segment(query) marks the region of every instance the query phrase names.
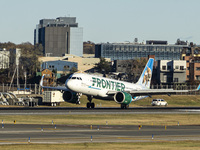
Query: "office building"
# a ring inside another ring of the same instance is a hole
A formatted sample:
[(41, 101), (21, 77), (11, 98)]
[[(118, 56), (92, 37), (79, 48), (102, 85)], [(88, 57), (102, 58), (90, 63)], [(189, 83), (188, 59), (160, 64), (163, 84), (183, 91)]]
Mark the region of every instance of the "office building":
[(155, 55), (155, 60), (180, 60), (181, 55), (183, 47), (184, 48), (188, 48), (188, 46), (186, 45), (170, 45), (166, 42), (168, 41), (147, 41), (146, 44), (130, 43), (106, 43), (96, 44), (95, 47), (95, 57), (98, 57), (111, 58), (112, 62), (114, 60), (124, 60), (135, 59), (145, 57), (147, 58), (149, 54), (150, 55)]
[[(85, 55), (84, 53), (83, 57), (81, 57), (73, 55), (67, 55), (63, 57), (39, 57), (39, 62), (43, 63), (48, 62), (52, 62), (60, 60), (72, 62), (77, 64), (77, 69), (81, 71), (85, 72), (93, 70), (93, 68), (96, 66), (94, 65), (100, 62), (100, 59), (98, 58), (94, 58), (94, 55)], [(109, 58), (105, 58), (107, 59), (105, 60), (110, 62), (110, 59)], [(53, 70), (50, 68), (46, 67), (42, 67), (42, 69), (47, 68)], [(50, 65), (53, 66), (53, 64)], [(47, 64), (46, 66), (48, 66)]]
[(5, 49), (0, 49), (0, 69), (5, 69), (9, 68), (10, 58), (10, 51), (8, 51)]
[(41, 66), (41, 70), (48, 69), (52, 71), (54, 70), (55, 71), (58, 73), (65, 73), (70, 72), (73, 67), (77, 69), (78, 69), (78, 64), (75, 62), (66, 61), (62, 60), (58, 60), (56, 61), (47, 61), (43, 62)]
[(186, 80), (186, 61), (184, 60), (158, 60), (157, 71), (157, 79), (159, 84), (163, 84), (180, 83), (184, 83)]
[(183, 51), (182, 55), (182, 59), (186, 61), (186, 80), (192, 82), (196, 81), (196, 80), (200, 81), (200, 49), (199, 45), (198, 47), (196, 46), (194, 46), (190, 48)]
[(43, 52), (44, 56), (55, 56), (59, 57), (64, 55), (67, 54), (71, 54), (79, 56), (83, 56), (83, 28), (79, 27), (78, 28), (78, 23), (76, 23), (76, 18), (74, 17), (58, 17), (60, 18), (52, 19), (42, 19), (36, 27), (34, 31), (34, 44), (42, 44), (43, 48)]

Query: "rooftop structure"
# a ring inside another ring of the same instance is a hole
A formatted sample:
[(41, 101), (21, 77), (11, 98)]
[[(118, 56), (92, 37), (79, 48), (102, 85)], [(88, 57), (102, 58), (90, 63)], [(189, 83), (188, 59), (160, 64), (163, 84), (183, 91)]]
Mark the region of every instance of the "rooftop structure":
[[(43, 63), (43, 62), (52, 61), (61, 60), (73, 62), (77, 63), (78, 66), (77, 67), (78, 70), (84, 71), (88, 71), (94, 68), (96, 63), (99, 63), (100, 59), (98, 58), (94, 58), (93, 55), (84, 55), (84, 57), (81, 57), (73, 55), (66, 55), (63, 57), (39, 57), (39, 61)], [(106, 58), (107, 61), (110, 61), (110, 58)]]
[(62, 56), (66, 54), (73, 54), (78, 56), (82, 56), (83, 54), (83, 28), (79, 27), (78, 28), (78, 23), (76, 23), (76, 18), (74, 17), (59, 17), (55, 19), (43, 19), (39, 21), (39, 23), (34, 31), (34, 44), (42, 44), (43, 48), (43, 52), (44, 56)]

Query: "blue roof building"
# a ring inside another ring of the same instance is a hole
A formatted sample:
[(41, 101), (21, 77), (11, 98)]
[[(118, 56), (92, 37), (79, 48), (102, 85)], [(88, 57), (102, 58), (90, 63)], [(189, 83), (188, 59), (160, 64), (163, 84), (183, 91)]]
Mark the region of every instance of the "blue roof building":
[(49, 61), (43, 62), (41, 66), (41, 70), (48, 69), (52, 71), (55, 70), (53, 71), (57, 71), (57, 73), (62, 73), (71, 71), (71, 70), (73, 67), (77, 69), (78, 69), (78, 64), (76, 62), (72, 62), (68, 61), (56, 60), (58, 61)]

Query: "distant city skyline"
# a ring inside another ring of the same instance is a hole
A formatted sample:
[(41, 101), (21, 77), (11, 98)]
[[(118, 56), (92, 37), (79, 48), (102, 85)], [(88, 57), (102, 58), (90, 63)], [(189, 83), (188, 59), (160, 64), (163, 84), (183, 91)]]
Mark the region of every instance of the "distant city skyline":
[(16, 1), (12, 0), (1, 0), (0, 19), (1, 17), (0, 40), (1, 43), (8, 42), (12, 42), (18, 44), (25, 42), (29, 42), (34, 43), (34, 30), (40, 19), (51, 19), (59, 17), (76, 17), (79, 27), (83, 27), (83, 41), (91, 41), (96, 43), (107, 42), (123, 42), (128, 41), (133, 42), (136, 37), (140, 43), (147, 40), (166, 40), (170, 44), (174, 44), (177, 39), (197, 43), (195, 44), (200, 44), (200, 21), (198, 18), (198, 14), (200, 14), (200, 0), (130, 0), (100, 0), (102, 1), (94, 0), (59, 0), (55, 1), (51, 0), (44, 0), (40, 1), (38, 0), (32, 1), (20, 0)]

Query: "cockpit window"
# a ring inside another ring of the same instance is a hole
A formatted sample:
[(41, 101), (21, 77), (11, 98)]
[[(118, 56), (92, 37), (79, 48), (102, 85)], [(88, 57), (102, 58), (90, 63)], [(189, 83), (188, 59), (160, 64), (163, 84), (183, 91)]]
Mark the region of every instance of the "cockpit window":
[(68, 79), (73, 79), (82, 80), (82, 78), (80, 77), (71, 77)]

